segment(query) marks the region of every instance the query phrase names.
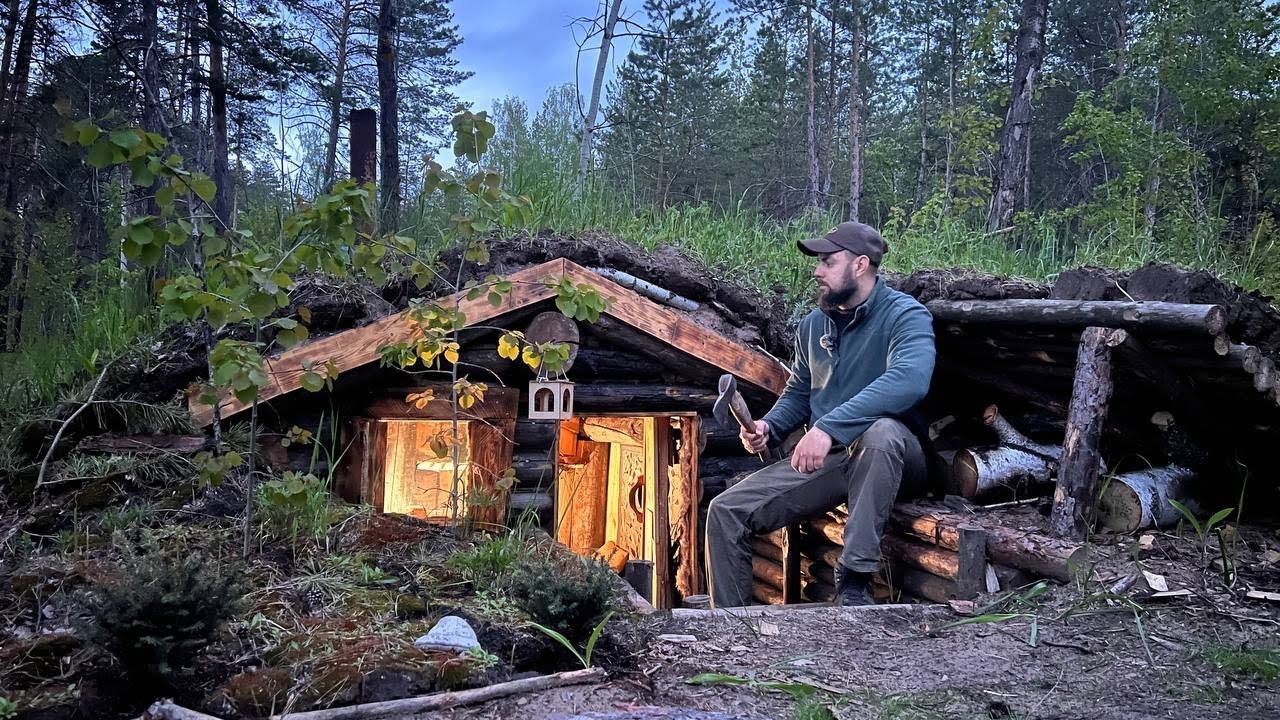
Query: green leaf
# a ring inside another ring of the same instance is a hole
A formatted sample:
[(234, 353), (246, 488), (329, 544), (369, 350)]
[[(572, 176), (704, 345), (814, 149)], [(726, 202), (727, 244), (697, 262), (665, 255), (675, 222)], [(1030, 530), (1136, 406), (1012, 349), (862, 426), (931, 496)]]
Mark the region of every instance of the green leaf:
[(88, 153), (87, 160), (94, 168), (101, 170), (113, 164), (115, 157), (115, 149), (110, 143), (104, 142), (96, 142), (90, 149)]
[(220, 254), (227, 249), (226, 241), (221, 237), (215, 234), (204, 235), (202, 247), (206, 257)]
[(1233, 507), (1220, 510), (1212, 515), (1205, 524), (1206, 532), (1210, 528), (1212, 528), (1220, 522), (1228, 517), (1234, 511)]
[(323, 389), (325, 385), (325, 379), (320, 375), (312, 371), (308, 371), (303, 373), (300, 379), (300, 383), (303, 388), (310, 392), (317, 392)]
[(164, 245), (157, 243), (150, 243), (140, 246), (139, 260), (147, 266), (153, 266), (159, 263), (163, 257), (164, 251)]
[(718, 684), (739, 685), (747, 685), (750, 681), (743, 677), (721, 673), (701, 673), (687, 679), (685, 683), (695, 685), (714, 685)]
[(203, 200), (207, 203), (212, 203), (216, 195), (216, 186), (211, 179), (206, 176), (198, 175), (190, 183), (192, 190)]
[(115, 130), (110, 135), (110, 139), (112, 143), (124, 150), (131, 150), (139, 145), (141, 140), (137, 132), (130, 130)]
[(87, 147), (93, 144), (98, 138), (100, 134), (100, 129), (92, 123), (87, 121), (82, 121), (78, 128), (77, 139), (80, 145)]
[(276, 307), (276, 300), (274, 295), (261, 292), (255, 292), (250, 295), (246, 301), (246, 305), (251, 313), (256, 317), (265, 318), (275, 311)]
[(555, 302), (557, 308), (565, 315), (571, 317), (576, 317), (578, 310), (578, 303), (572, 298), (564, 296), (558, 296)]
[(175, 198), (175, 193), (171, 185), (163, 185), (156, 191), (156, 203), (163, 209), (169, 209), (173, 206)]

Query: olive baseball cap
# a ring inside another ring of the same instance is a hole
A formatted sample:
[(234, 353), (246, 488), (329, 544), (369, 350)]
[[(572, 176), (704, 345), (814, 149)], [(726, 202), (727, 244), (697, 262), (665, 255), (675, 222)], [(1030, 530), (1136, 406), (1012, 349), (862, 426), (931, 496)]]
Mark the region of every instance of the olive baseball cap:
[(888, 252), (888, 245), (878, 231), (869, 225), (857, 222), (847, 221), (839, 224), (826, 233), (823, 237), (797, 241), (798, 249), (806, 255), (814, 256), (847, 250), (856, 255), (867, 255), (873, 265), (879, 266), (884, 254)]

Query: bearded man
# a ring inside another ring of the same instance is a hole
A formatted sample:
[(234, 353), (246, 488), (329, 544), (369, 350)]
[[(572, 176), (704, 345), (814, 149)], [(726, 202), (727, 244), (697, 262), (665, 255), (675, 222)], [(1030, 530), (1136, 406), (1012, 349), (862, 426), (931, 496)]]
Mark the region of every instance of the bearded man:
[(871, 605), (870, 581), (880, 562), (880, 536), (896, 497), (923, 492), (927, 483), (926, 459), (920, 440), (906, 422), (928, 391), (936, 358), (931, 314), (913, 298), (887, 286), (877, 272), (888, 245), (874, 227), (856, 222), (843, 222), (822, 237), (798, 242), (801, 253), (818, 258), (813, 274), (818, 286), (818, 306), (798, 324), (791, 376), (773, 409), (739, 434), (746, 449), (754, 453), (779, 444), (804, 424), (808, 428), (789, 458), (761, 469), (712, 500), (706, 523), (706, 547), (712, 602), (717, 607), (745, 606), (752, 601), (752, 535), (768, 533), (846, 502), (849, 511), (836, 581), (836, 605)]

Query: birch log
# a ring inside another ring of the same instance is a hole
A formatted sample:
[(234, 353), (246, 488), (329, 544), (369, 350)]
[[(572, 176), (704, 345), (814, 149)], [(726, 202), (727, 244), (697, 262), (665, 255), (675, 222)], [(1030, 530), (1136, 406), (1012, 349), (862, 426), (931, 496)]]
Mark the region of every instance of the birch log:
[(1181, 513), (1168, 501), (1172, 499), (1182, 502), (1196, 476), (1192, 470), (1177, 464), (1121, 474), (1112, 479), (1102, 493), (1099, 503), (1099, 522), (1106, 528), (1116, 532), (1131, 533), (1141, 529), (1173, 526), (1182, 518)]

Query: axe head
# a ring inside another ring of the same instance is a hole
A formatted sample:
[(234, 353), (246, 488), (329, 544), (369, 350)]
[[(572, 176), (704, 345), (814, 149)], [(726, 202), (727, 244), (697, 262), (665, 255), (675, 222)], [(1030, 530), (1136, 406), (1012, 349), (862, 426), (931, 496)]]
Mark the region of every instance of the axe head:
[(737, 391), (735, 375), (725, 374), (720, 377), (718, 385), (718, 396), (713, 406), (713, 416), (722, 424), (728, 425), (735, 421), (730, 412), (730, 406), (734, 395)]

